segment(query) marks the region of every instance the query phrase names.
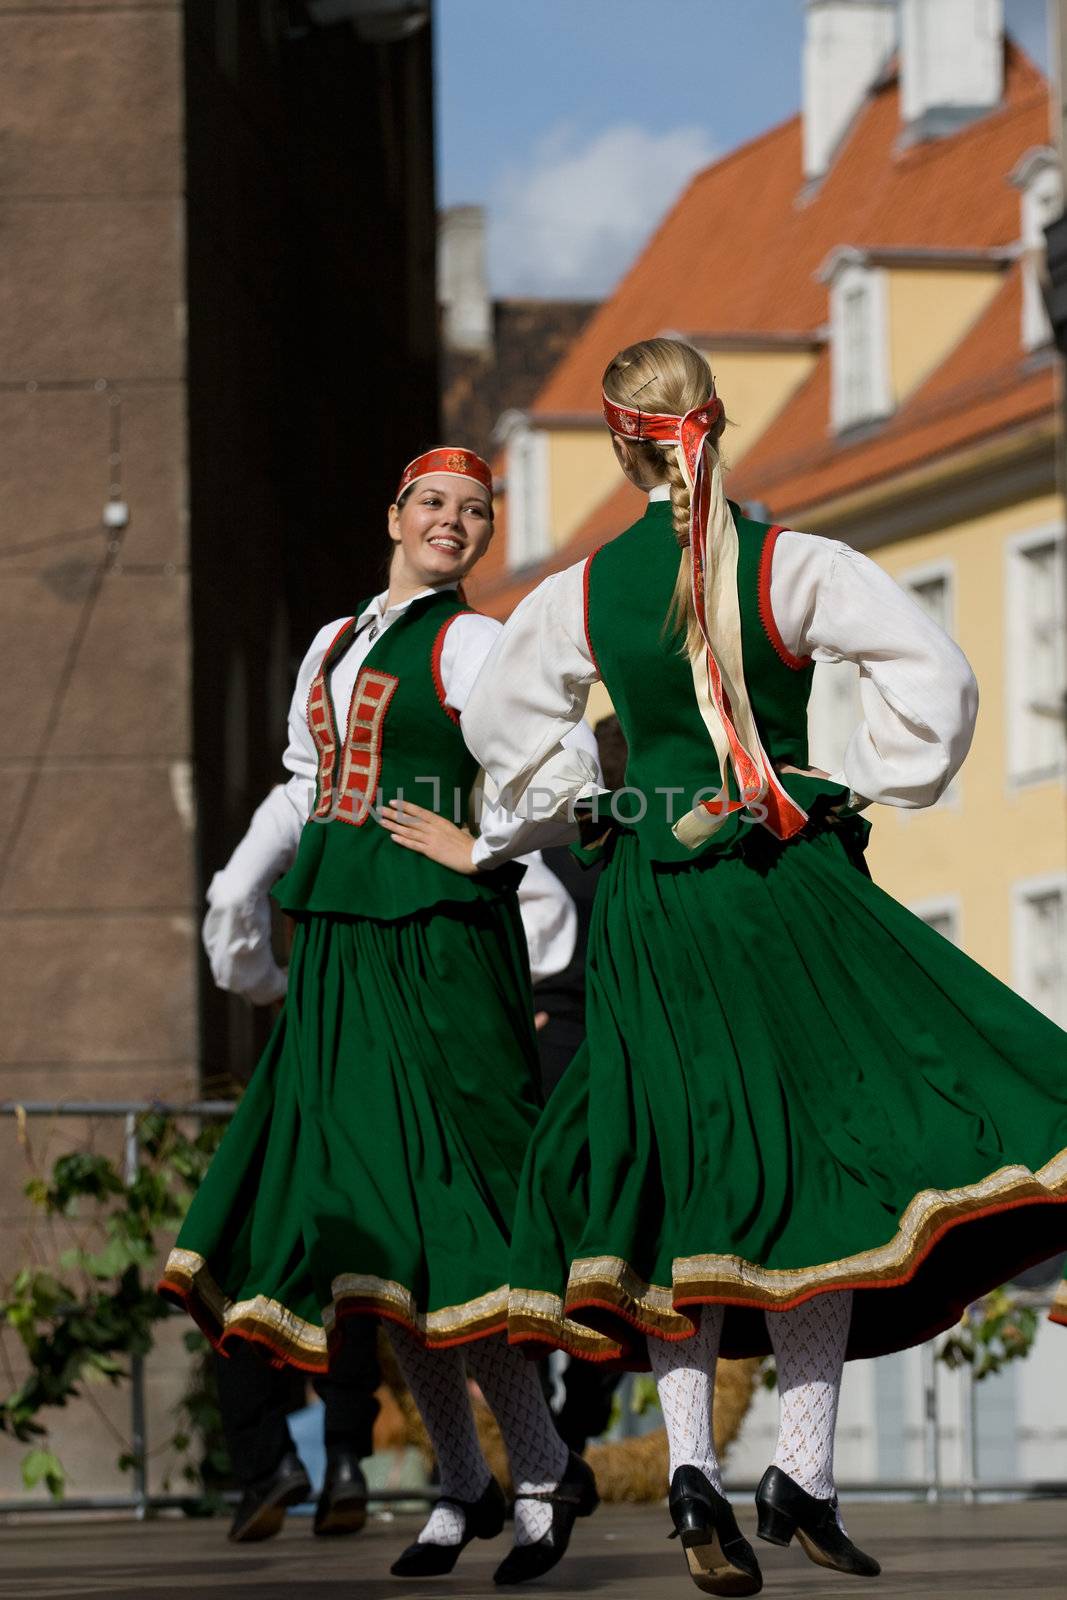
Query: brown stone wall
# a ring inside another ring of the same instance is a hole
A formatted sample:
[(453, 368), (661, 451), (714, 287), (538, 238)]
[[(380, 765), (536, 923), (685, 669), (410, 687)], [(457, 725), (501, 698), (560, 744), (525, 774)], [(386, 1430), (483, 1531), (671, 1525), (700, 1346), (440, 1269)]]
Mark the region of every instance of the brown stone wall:
[[(0, 1100), (187, 1099), (248, 1075), (270, 1019), (213, 990), (198, 946), (203, 890), (279, 770), (293, 673), (312, 632), (378, 587), (386, 509), (400, 466), (438, 433), (430, 29), (396, 45), (364, 43), (349, 24), (312, 28), (301, 8), (230, 0), (0, 0), (0, 963)], [(24, 1261), (53, 1259), (60, 1240), (29, 1223), (22, 1185), (69, 1147), (120, 1148), (120, 1123), (31, 1122), (27, 1149), (11, 1119), (0, 1117), (0, 1228), (8, 1241), (0, 1282)], [(97, 1388), (89, 1399), (49, 1419), (75, 1495), (129, 1490), (115, 1465), (128, 1424), (128, 1390)], [(155, 1449), (174, 1429), (168, 1413), (185, 1376), (177, 1318), (149, 1363), (149, 1443)], [(18, 1495), (20, 1448), (0, 1439), (0, 1501)], [(150, 1470), (157, 1488), (167, 1462), (155, 1455)], [(128, 526), (104, 510), (128, 504)]]
[[(182, 18), (179, 4), (94, 6), (0, 4), (0, 678), (0, 929), (0, 1100), (187, 1098), (197, 1089), (195, 890), (190, 773), (188, 544), (187, 537)], [(0, 1229), (15, 1244), (3, 1271), (51, 1248), (43, 1232), (32, 1238), (21, 1192), (32, 1156), (46, 1169), (61, 1151), (88, 1141), (115, 1151), (122, 1129), (78, 1121), (31, 1124), (31, 1150), (18, 1146), (14, 1122), (0, 1118)], [(82, 1494), (123, 1489), (116, 1441), (92, 1404), (56, 1417), (56, 1442)], [(182, 1364), (161, 1354), (150, 1369), (149, 1396), (157, 1440), (181, 1378)], [(0, 1448), (0, 1499), (19, 1493), (18, 1447)], [(98, 1404), (125, 1431), (128, 1395), (101, 1391)], [(128, 527), (105, 527), (104, 506), (118, 500), (130, 506)]]

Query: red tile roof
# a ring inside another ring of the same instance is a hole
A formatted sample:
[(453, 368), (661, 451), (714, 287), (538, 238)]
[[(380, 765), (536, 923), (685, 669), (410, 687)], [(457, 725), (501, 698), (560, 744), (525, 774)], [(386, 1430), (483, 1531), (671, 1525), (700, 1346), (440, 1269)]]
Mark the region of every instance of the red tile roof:
[(1019, 195), (1005, 180), (1023, 152), (1050, 138), (1048, 90), (1043, 76), (1022, 52), (1008, 44), (1003, 108), (946, 138), (901, 149), (898, 79), (891, 74), (869, 95), (829, 173), (806, 199), (801, 166), (802, 121), (798, 114), (703, 171), (690, 184), (617, 289), (592, 318), (536, 398), (533, 414), (596, 413), (602, 370), (619, 347), (668, 329), (767, 332), (818, 330), (827, 320), (827, 288), (815, 275), (831, 251), (840, 246), (885, 247), (993, 248), (1010, 244), (1019, 237)]
[[(1020, 230), (1019, 195), (1007, 179), (1025, 151), (1050, 142), (1048, 86), (1036, 66), (1009, 41), (1002, 108), (941, 140), (901, 148), (898, 79), (890, 72), (863, 105), (830, 171), (814, 191), (805, 192), (801, 169), (801, 118), (794, 116), (696, 176), (617, 289), (593, 316), (536, 398), (533, 414), (599, 417), (600, 376), (616, 349), (662, 331), (820, 335), (828, 320), (828, 290), (817, 271), (834, 249), (997, 250), (1017, 242)], [(807, 380), (746, 453), (728, 484), (734, 498), (767, 503), (776, 519), (801, 522), (804, 509), (865, 488), (1048, 414), (1055, 401), (1055, 372), (1047, 357), (1028, 357), (1021, 344), (1021, 269), (1013, 265), (997, 295), (955, 348), (889, 420), (859, 434), (836, 437), (830, 430), (830, 354), (824, 345)], [(506, 571), (504, 529), (472, 588), (482, 608), (504, 617), (538, 579), (582, 558), (639, 516), (644, 498), (623, 482), (548, 561), (523, 577)]]

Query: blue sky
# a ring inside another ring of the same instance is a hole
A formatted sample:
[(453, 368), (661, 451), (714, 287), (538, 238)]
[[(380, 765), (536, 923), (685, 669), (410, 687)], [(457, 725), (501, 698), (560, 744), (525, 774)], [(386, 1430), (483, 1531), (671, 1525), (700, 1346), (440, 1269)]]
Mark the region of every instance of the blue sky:
[[(694, 170), (795, 112), (799, 103), (804, 0), (436, 0), (438, 188), (441, 204), (482, 203), (488, 209), (490, 278), (495, 294), (600, 296), (606, 294)], [(1047, 65), (1046, 0), (1006, 0), (1007, 28), (1043, 66)]]

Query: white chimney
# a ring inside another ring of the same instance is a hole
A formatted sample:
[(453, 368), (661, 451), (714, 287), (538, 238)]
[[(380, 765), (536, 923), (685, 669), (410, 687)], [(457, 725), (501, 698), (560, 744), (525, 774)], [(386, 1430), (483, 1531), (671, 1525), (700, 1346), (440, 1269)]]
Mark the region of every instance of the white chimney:
[(943, 136), (999, 104), (1003, 90), (1003, 0), (901, 0), (901, 105), (908, 141)]
[(443, 338), (446, 349), (458, 352), (488, 354), (492, 344), (492, 310), (487, 284), (485, 224), (484, 210), (478, 206), (457, 206), (443, 210), (438, 218), (437, 265), (437, 296), (443, 312)]
[(896, 0), (807, 0), (806, 27), (803, 59), (804, 173), (809, 180), (820, 177), (829, 167), (843, 134), (894, 49), (896, 34)]

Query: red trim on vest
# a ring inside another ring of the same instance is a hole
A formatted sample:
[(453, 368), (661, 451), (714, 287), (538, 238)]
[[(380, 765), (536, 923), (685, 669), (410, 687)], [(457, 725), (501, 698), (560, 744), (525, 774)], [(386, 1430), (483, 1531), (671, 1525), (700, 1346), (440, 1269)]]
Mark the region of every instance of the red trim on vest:
[(340, 791), (335, 820), (362, 827), (369, 817), (379, 783), (382, 764), (382, 727), (388, 707), (399, 684), (399, 678), (392, 674), (364, 667), (359, 673), (353, 690), (339, 786)]
[(441, 668), (441, 663), (446, 635), (452, 624), (461, 617), (475, 614), (472, 607), (455, 613), (444, 621), (435, 638), (431, 653), (431, 669), (433, 682), (438, 699), (444, 710), (453, 722), (458, 725), (460, 721), (460, 714), (447, 703)]
[(785, 644), (775, 621), (771, 604), (771, 582), (773, 555), (778, 536), (784, 531), (784, 525), (773, 525), (766, 534), (760, 560), (758, 606), (760, 618), (766, 634), (779, 657), (791, 670), (804, 670), (812, 664), (812, 657), (799, 657), (791, 652)]
[(337, 732), (326, 687), (326, 670), (334, 650), (355, 619), (350, 617), (340, 627), (324, 653), (320, 665), (309, 687), (306, 709), (307, 724), (318, 755), (318, 798), (313, 817), (317, 819), (328, 815), (332, 807), (334, 774), (337, 755)]
[(589, 591), (591, 564), (595, 557), (604, 546), (602, 544), (597, 550), (593, 551), (587, 559), (583, 571), (583, 620), (585, 636), (590, 658), (599, 676), (600, 668), (592, 641), (589, 624), (589, 610), (590, 596)]

